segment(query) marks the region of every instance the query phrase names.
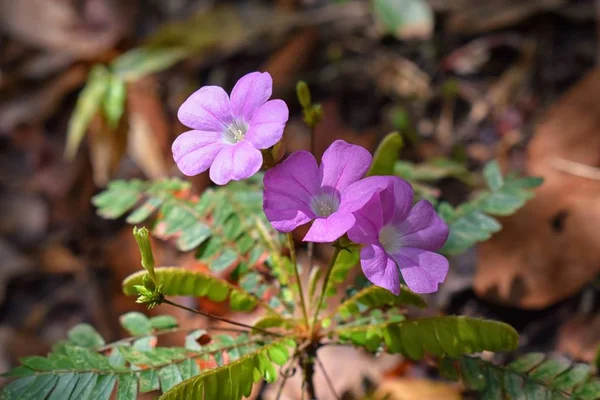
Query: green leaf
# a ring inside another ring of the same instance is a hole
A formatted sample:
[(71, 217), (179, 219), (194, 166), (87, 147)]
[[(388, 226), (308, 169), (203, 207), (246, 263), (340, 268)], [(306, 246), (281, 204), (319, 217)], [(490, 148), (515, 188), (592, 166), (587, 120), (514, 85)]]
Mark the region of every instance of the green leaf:
[(215, 271), (234, 269), (233, 273), (247, 272), (266, 259), (263, 255), (281, 253), (280, 235), (267, 221), (262, 208), (262, 185), (261, 174), (241, 182), (235, 182), (223, 187), (205, 190), (200, 198), (192, 194), (190, 183), (177, 179), (166, 179), (148, 182), (137, 180), (111, 182), (105, 191), (95, 196), (92, 201), (98, 209), (98, 214), (105, 218), (119, 218), (131, 211), (126, 221), (136, 224), (141, 223), (151, 217), (155, 216), (153, 235), (165, 240), (174, 240), (178, 249), (182, 251), (196, 250), (196, 257)]
[(137, 312), (130, 312), (125, 314), (120, 317), (120, 322), (123, 328), (128, 331), (131, 335), (135, 336), (148, 334), (152, 333), (152, 325), (148, 317), (141, 313)]
[(409, 181), (414, 185), (417, 182), (434, 182), (446, 178), (455, 178), (467, 184), (472, 184), (473, 179), (472, 175), (466, 167), (462, 164), (447, 158), (434, 158), (421, 163), (414, 163), (406, 161), (397, 161), (394, 166), (393, 174)]
[(533, 197), (532, 189), (542, 183), (541, 179), (529, 177), (525, 178), (518, 178), (510, 175), (503, 178), (497, 162), (493, 161), (484, 167), (484, 177), (491, 190), (481, 192), (472, 200), (459, 206), (455, 209), (447, 203), (443, 202), (438, 206), (438, 212), (449, 225), (449, 237), (442, 249), (443, 253), (451, 255), (460, 254), (476, 243), (487, 240), (496, 232), (501, 229), (500, 223), (490, 215), (497, 216), (505, 216), (513, 214), (529, 200)]
[[(234, 309), (240, 311), (252, 311), (258, 304), (258, 300), (251, 295), (236, 287), (224, 280), (196, 271), (173, 267), (155, 268), (156, 279), (163, 288), (163, 294), (169, 296), (185, 296), (206, 297), (215, 302), (220, 302), (230, 298), (230, 306)], [(142, 278), (146, 273), (146, 271), (141, 271), (127, 277), (123, 282), (123, 292), (128, 295), (133, 295), (137, 294), (134, 286), (142, 284)], [(234, 296), (236, 297), (235, 301), (231, 301)]]
[(91, 70), (86, 84), (80, 94), (70, 119), (67, 131), (67, 140), (65, 152), (65, 156), (69, 159), (73, 159), (93, 118), (96, 114), (100, 107), (109, 83), (109, 79), (110, 75), (105, 67), (101, 65), (96, 65)]
[(403, 140), (398, 132), (392, 132), (383, 139), (379, 145), (373, 157), (373, 161), (367, 174), (367, 176), (380, 175), (392, 175), (394, 171), (394, 166), (399, 157), (399, 153), (403, 146)]
[(370, 286), (360, 291), (349, 299), (343, 302), (336, 311), (343, 319), (349, 318), (353, 315), (359, 314), (369, 309), (385, 306), (401, 306), (410, 305), (422, 308), (426, 307), (426, 302), (421, 296), (409, 290), (406, 286), (402, 285), (400, 295), (397, 296), (387, 290), (377, 286)]
[(194, 398), (201, 398), (205, 400), (238, 400), (250, 394), (253, 383), (257, 381), (256, 377), (272, 382), (277, 376), (276, 370), (272, 363), (283, 364), (290, 358), (286, 350), (295, 343), (289, 338), (283, 338), (256, 350), (231, 363), (203, 373), (197, 376), (184, 381), (160, 397), (161, 400), (184, 400)]
[(157, 47), (145, 46), (132, 49), (122, 55), (113, 61), (111, 68), (115, 75), (126, 81), (132, 81), (137, 80), (145, 76), (167, 69), (182, 60), (187, 56), (187, 52), (181, 48), (164, 48)]
[(174, 386), (182, 381), (181, 373), (180, 372), (176, 365), (169, 365), (157, 371), (160, 379), (161, 391), (166, 392)]
[(137, 396), (137, 382), (136, 375), (132, 373), (133, 374), (123, 374), (118, 377), (118, 388), (116, 398), (118, 400), (135, 400)]
[(158, 315), (160, 316), (151, 317), (150, 320), (151, 327), (157, 330), (164, 330), (176, 328), (178, 327), (177, 319), (170, 315)]
[(425, 0), (374, 0), (373, 5), (374, 16), (377, 22), (381, 25), (385, 32), (393, 34), (400, 39), (405, 39), (417, 37), (422, 38), (427, 38), (433, 33), (434, 18), (432, 10)]
[(103, 375), (99, 376), (91, 394), (89, 398), (96, 400), (109, 400), (113, 391), (115, 385), (117, 381), (117, 376), (113, 375)]
[(501, 172), (498, 162), (494, 160), (490, 162), (484, 167), (483, 174), (485, 180), (491, 191), (496, 191), (501, 189), (504, 184), (504, 179)]
[(360, 257), (360, 247), (357, 245), (351, 245), (346, 248), (341, 250), (332, 269), (329, 281), (326, 290), (326, 295), (330, 297), (336, 294), (338, 289), (338, 286), (344, 282), (351, 268), (352, 268), (358, 264)]
[(108, 83), (102, 104), (103, 110), (108, 124), (111, 129), (115, 129), (117, 128), (124, 113), (126, 100), (127, 91), (125, 83), (122, 79), (115, 75), (111, 75), (109, 79)]
[(97, 332), (95, 328), (88, 324), (79, 324), (69, 330), (68, 335), (69, 340), (75, 344), (80, 346), (93, 348), (103, 346), (105, 342), (101, 335)]
[(367, 326), (360, 326), (348, 328), (339, 328), (335, 331), (342, 341), (348, 341), (358, 346), (364, 346), (374, 351), (374, 343), (386, 345), (388, 353), (399, 353), (414, 359), (421, 359), (425, 352), (438, 356), (446, 355), (455, 358), (465, 354), (472, 354), (486, 350), (495, 352), (512, 350), (516, 348), (518, 343), (518, 334), (513, 328), (506, 324), (500, 322), (473, 318), (449, 316), (451, 317), (437, 317), (411, 320)]
[(481, 391), (482, 398), (488, 399), (567, 399), (582, 400), (587, 398), (596, 399), (600, 391), (595, 392), (594, 388), (600, 381), (590, 377), (591, 371), (590, 367), (584, 364), (573, 364), (564, 359), (546, 359), (542, 353), (531, 353), (523, 356), (507, 366), (496, 365), (488, 361), (477, 358), (465, 356), (460, 359), (458, 371), (464, 385), (470, 389)]

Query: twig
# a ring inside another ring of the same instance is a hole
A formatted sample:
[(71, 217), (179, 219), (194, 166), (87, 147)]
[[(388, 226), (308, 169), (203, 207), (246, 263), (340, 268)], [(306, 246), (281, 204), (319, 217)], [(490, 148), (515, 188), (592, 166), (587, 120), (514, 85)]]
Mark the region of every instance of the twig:
[(314, 317), (312, 325), (313, 333), (315, 328), (318, 318), (322, 304), (324, 300), (327, 289), (329, 279), (334, 266), (341, 249), (340, 247), (336, 246), (334, 253), (332, 257), (328, 266), (319, 298), (316, 304), (316, 308), (314, 312)]
[(294, 369), (294, 364), (296, 361), (298, 354), (295, 354), (291, 360), (288, 366), (283, 373), (283, 379), (278, 389), (277, 395), (276, 396), (276, 400), (280, 400), (284, 388), (288, 378), (289, 378), (293, 375), (290, 375), (290, 369)]
[(136, 335), (120, 339), (114, 342), (105, 345), (96, 349), (96, 351), (101, 352), (111, 349), (121, 344), (130, 342), (150, 336), (161, 336), (173, 333), (184, 332), (192, 332), (196, 330), (209, 329), (212, 331), (235, 332), (238, 333), (248, 333), (248, 329), (240, 329), (223, 327), (219, 327), (201, 328), (197, 327), (193, 328), (186, 328), (178, 327), (169, 329), (161, 330), (147, 334)]
[(309, 321), (304, 293), (299, 272), (295, 249), (295, 246), (292, 233), (290, 231), (287, 235), (288, 244), (290, 251), (290, 256), (294, 269), (295, 276), (300, 299), (305, 324), (308, 330), (309, 325)]
[(592, 166), (556, 157), (551, 160), (550, 164), (553, 168), (562, 172), (568, 173), (572, 175), (595, 180), (600, 180), (600, 169)]
[(199, 315), (200, 315), (216, 320), (238, 326), (242, 327), (247, 328), (251, 331), (255, 331), (260, 332), (265, 334), (280, 337), (284, 337), (281, 334), (265, 330), (261, 328), (254, 327), (235, 321), (222, 317), (203, 312), (198, 310), (181, 305), (173, 302), (167, 299), (163, 299), (163, 303), (171, 305)]
[(332, 381), (325, 368), (321, 360), (317, 357), (316, 356), (316, 361), (321, 370), (322, 371), (328, 386), (329, 386), (330, 390), (335, 398), (338, 400), (341, 400), (340, 396), (338, 396)]

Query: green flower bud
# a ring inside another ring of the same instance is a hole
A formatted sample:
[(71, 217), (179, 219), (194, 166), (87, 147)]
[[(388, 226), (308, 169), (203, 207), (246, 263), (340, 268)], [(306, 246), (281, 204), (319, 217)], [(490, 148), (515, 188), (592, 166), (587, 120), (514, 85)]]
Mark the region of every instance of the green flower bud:
[(310, 91), (307, 84), (303, 81), (299, 81), (297, 84), (296, 89), (298, 99), (300, 103), (305, 110), (309, 109), (311, 106), (311, 98)]
[(144, 269), (149, 273), (151, 279), (156, 283), (154, 268), (155, 264), (154, 260), (150, 241), (149, 237), (149, 233), (148, 229), (144, 227), (140, 228), (134, 227), (133, 234), (138, 244), (140, 250), (141, 256), (141, 264)]
[(147, 274), (143, 276), (142, 279), (143, 286), (151, 292), (154, 292), (156, 289), (156, 284), (152, 278), (151, 279), (150, 275)]

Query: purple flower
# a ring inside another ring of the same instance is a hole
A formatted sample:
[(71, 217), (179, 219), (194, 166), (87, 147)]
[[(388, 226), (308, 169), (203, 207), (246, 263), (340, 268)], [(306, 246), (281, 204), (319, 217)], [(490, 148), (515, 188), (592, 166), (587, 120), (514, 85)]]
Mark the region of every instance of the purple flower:
[(342, 140), (336, 140), (323, 154), (321, 165), (319, 167), (313, 155), (305, 151), (294, 152), (285, 161), (266, 172), (264, 180), (264, 210), (268, 219), (275, 228), (282, 232), (290, 232), (299, 226), (314, 220), (313, 224), (304, 238), (305, 241), (320, 242), (333, 242), (346, 233), (355, 224), (355, 217), (351, 214), (368, 200), (361, 201), (359, 192), (352, 192), (360, 198), (354, 198), (346, 193), (348, 187), (363, 177), (370, 165), (372, 157), (368, 151), (360, 146), (349, 144)]
[(281, 139), (288, 116), (288, 108), (283, 100), (268, 100), (272, 93), (272, 77), (267, 73), (254, 72), (246, 75), (237, 82), (231, 93), (231, 97), (219, 86), (204, 86), (194, 93), (179, 107), (178, 118), (183, 124), (193, 129), (180, 135), (173, 143), (172, 148), (174, 159), (178, 167), (185, 175), (192, 176), (205, 171), (210, 167), (210, 179), (217, 184), (223, 185), (232, 180), (239, 180), (248, 178), (255, 174), (262, 166), (262, 155), (260, 149), (265, 149), (274, 145)]
[(366, 204), (354, 213), (357, 222), (347, 234), (352, 241), (365, 245), (360, 254), (362, 269), (368, 279), (374, 284), (384, 288), (397, 295), (400, 291), (399, 270), (409, 288), (416, 293), (428, 293), (435, 292), (439, 284), (443, 282), (448, 272), (448, 259), (434, 252), (443, 246), (449, 234), (447, 225), (437, 214), (431, 203), (425, 200), (420, 201), (412, 208), (413, 191), (409, 183), (397, 177), (381, 176), (374, 176), (362, 180), (350, 186), (347, 191), (352, 192), (371, 193)]

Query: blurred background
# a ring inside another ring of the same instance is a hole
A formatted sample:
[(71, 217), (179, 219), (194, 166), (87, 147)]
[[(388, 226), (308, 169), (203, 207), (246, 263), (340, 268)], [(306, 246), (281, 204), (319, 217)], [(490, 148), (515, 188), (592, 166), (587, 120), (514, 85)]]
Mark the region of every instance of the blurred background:
[[(286, 100), (291, 112), (284, 139), (287, 152), (311, 148), (311, 133), (304, 123), (294, 87), (300, 78), (310, 85), (313, 101), (322, 104), (325, 117), (314, 132), (314, 149), (318, 157), (333, 140), (341, 138), (373, 150), (384, 135), (397, 129), (405, 138), (403, 174), (413, 177), (424, 194), (460, 205), (481, 183), (481, 166), (496, 158), (504, 170), (545, 177), (533, 200), (513, 216), (502, 218), (503, 230), (484, 243), (451, 260), (451, 274), (431, 301), (429, 313), (464, 314), (504, 320), (519, 329), (523, 350), (556, 353), (591, 363), (600, 342), (599, 290), (600, 254), (600, 97), (599, 45), (600, 2), (592, 0), (388, 0), (362, 1), (306, 0), (241, 1), (182, 0), (0, 0), (0, 372), (11, 368), (19, 357), (46, 353), (75, 323), (90, 322), (105, 338), (116, 339), (123, 335), (117, 319), (121, 313), (143, 309), (121, 293), (120, 281), (139, 268), (139, 254), (129, 226), (123, 219), (108, 221), (97, 216), (90, 199), (112, 179), (180, 177), (170, 152), (171, 142), (186, 129), (176, 120), (177, 107), (196, 89), (209, 83), (230, 90), (239, 77), (252, 70), (268, 71), (274, 79), (274, 97)], [(322, 355), (338, 392), (357, 399), (366, 391), (385, 389), (402, 399), (454, 399), (469, 396), (454, 385), (435, 382), (431, 367), (394, 358), (372, 359), (357, 351), (343, 348)], [(190, 254), (181, 254), (169, 242), (154, 240), (156, 259), (162, 264), (204, 269)], [(103, 119), (96, 113), (94, 92), (107, 90)], [(197, 194), (211, 184), (206, 174), (190, 179)], [(220, 305), (205, 303), (199, 306), (214, 313), (228, 313)], [(177, 316), (191, 324), (204, 322), (175, 310)], [(317, 260), (326, 258), (327, 248), (316, 248)], [(261, 389), (263, 398), (274, 398), (268, 389)], [(300, 399), (291, 388), (286, 398)]]

